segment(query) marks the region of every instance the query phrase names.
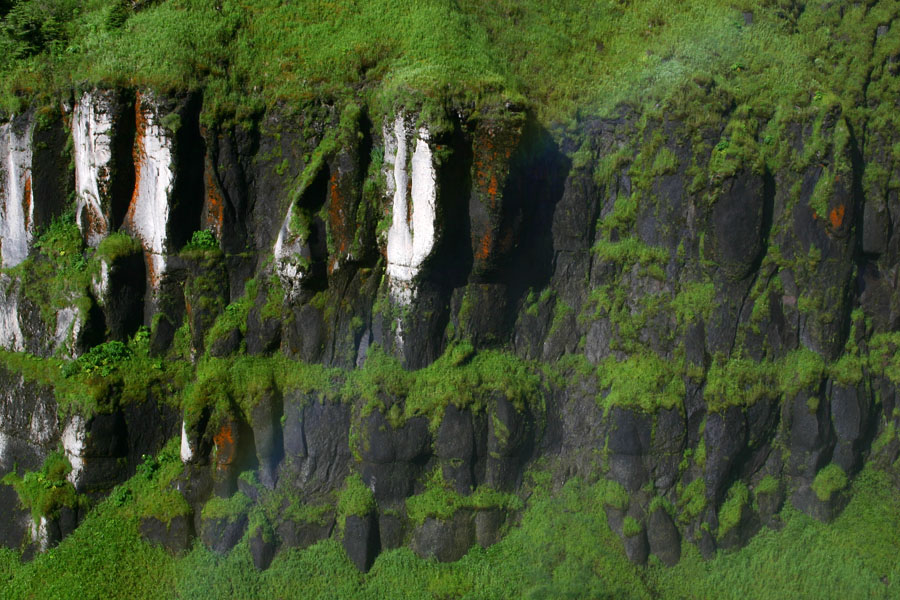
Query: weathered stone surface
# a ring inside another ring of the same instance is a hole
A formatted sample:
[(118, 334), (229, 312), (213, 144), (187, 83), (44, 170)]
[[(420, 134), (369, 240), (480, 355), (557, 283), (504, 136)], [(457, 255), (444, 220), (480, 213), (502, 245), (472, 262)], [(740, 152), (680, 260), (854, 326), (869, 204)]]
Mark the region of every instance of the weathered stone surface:
[(378, 522), (374, 514), (363, 517), (352, 515), (346, 518), (342, 539), (342, 544), (352, 563), (362, 572), (368, 572), (381, 549), (378, 530)]
[(189, 550), (193, 536), (192, 518), (188, 515), (174, 517), (166, 523), (154, 517), (146, 517), (141, 520), (139, 528), (142, 536), (149, 542), (163, 547), (173, 554), (179, 554)]
[(472, 511), (464, 510), (457, 510), (452, 517), (446, 520), (427, 518), (421, 526), (416, 529), (413, 535), (412, 546), (417, 555), (423, 558), (433, 557), (442, 562), (451, 562), (463, 557), (476, 540), (476, 531), (475, 516)]
[(650, 552), (659, 558), (662, 563), (667, 566), (674, 566), (680, 560), (681, 548), (681, 540), (677, 528), (666, 510), (659, 509), (652, 512), (649, 518), (647, 526), (647, 537)]
[(230, 551), (240, 540), (243, 536), (247, 526), (248, 519), (246, 513), (232, 518), (203, 519), (201, 524), (200, 537), (205, 545), (219, 554), (224, 554)]

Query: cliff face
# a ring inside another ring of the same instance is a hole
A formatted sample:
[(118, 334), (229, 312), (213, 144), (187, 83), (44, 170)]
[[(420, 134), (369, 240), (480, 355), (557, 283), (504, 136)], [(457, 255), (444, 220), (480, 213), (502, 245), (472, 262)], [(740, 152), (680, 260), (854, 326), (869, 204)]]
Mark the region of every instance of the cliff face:
[[(522, 507), (523, 473), (538, 463), (559, 483), (576, 476), (614, 481), (605, 509), (631, 560), (676, 563), (684, 536), (709, 555), (719, 547), (737, 547), (775, 518), (785, 501), (823, 521), (846, 505), (848, 482), (868, 460), (891, 466), (900, 452), (896, 404), (900, 379), (900, 256), (897, 135), (825, 98), (783, 117), (762, 118), (707, 81), (693, 81), (685, 87), (683, 103), (640, 114), (623, 107), (616, 119), (586, 119), (551, 132), (514, 105), (479, 115), (450, 109), (438, 119), (410, 109), (376, 118), (357, 105), (270, 109), (249, 126), (202, 126), (200, 95), (167, 96), (147, 90), (90, 90), (59, 111), (29, 112), (0, 127), (0, 249), (2, 253), (0, 344), (6, 349), (0, 424), (0, 471), (33, 470), (60, 444), (73, 468), (67, 477), (76, 492), (96, 499), (133, 474), (142, 458), (179, 434), (182, 472), (167, 489), (182, 498), (167, 509), (141, 513), (144, 536), (178, 550), (195, 536), (224, 553), (249, 529), (254, 562), (264, 569), (276, 551), (337, 535), (359, 569), (368, 569), (379, 550), (408, 544), (420, 555), (455, 561), (474, 544), (493, 544)], [(2, 542), (21, 546), (31, 519), (10, 487), (2, 487)], [(41, 518), (40, 547), (71, 531), (86, 507), (57, 502)], [(688, 119), (687, 105), (707, 107), (703, 119)]]

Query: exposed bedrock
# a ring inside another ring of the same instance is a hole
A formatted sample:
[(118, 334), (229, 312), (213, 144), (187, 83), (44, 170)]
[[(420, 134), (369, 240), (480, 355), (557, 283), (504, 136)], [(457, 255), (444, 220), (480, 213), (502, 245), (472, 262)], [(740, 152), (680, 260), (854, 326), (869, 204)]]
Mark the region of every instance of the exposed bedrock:
[[(838, 514), (849, 498), (849, 484), (867, 461), (890, 467), (900, 454), (897, 411), (900, 247), (896, 157), (882, 149), (895, 131), (871, 132), (827, 102), (787, 122), (767, 124), (708, 85), (689, 92), (710, 97), (708, 119), (690, 126), (675, 109), (643, 117), (623, 108), (617, 116), (549, 130), (517, 107), (472, 115), (456, 109), (437, 118), (409, 108), (376, 118), (357, 106), (273, 107), (246, 124), (206, 125), (202, 96), (95, 90), (82, 95), (67, 118), (20, 116), (0, 126), (0, 249), (7, 271), (0, 275), (0, 345), (10, 351), (72, 358), (102, 340), (128, 340), (142, 324), (150, 326), (150, 353), (197, 370), (227, 365), (190, 389), (199, 400), (177, 412), (156, 401), (118, 404), (120, 390), (108, 389), (107, 409), (86, 416), (58, 411), (50, 386), (9, 372), (3, 377), (2, 466), (33, 470), (60, 444), (73, 468), (68, 480), (79, 493), (99, 494), (124, 478), (168, 437), (179, 436), (184, 473), (173, 485), (189, 506), (166, 523), (149, 515), (141, 527), (146, 537), (180, 552), (195, 535), (221, 553), (247, 535), (255, 565), (264, 569), (278, 552), (335, 536), (361, 571), (371, 567), (379, 551), (406, 545), (422, 556), (455, 561), (475, 544), (491, 545), (515, 522), (527, 470), (540, 458), (556, 486), (573, 477), (607, 480), (606, 514), (631, 560), (677, 564), (684, 538), (705, 554), (742, 545), (763, 526), (774, 525), (785, 502), (824, 521)], [(90, 288), (46, 320), (16, 265), (35, 256), (33, 240), (65, 205), (57, 199), (73, 185), (50, 158), (64, 147), (71, 134), (77, 219), (92, 263)], [(31, 520), (6, 486), (0, 498), (15, 516), (0, 532), (6, 545), (19, 545)], [(63, 536), (62, 512), (33, 525), (47, 539)], [(342, 369), (305, 377), (309, 363)], [(108, 253), (102, 243), (114, 234), (126, 239)], [(237, 356), (247, 371), (227, 373)]]

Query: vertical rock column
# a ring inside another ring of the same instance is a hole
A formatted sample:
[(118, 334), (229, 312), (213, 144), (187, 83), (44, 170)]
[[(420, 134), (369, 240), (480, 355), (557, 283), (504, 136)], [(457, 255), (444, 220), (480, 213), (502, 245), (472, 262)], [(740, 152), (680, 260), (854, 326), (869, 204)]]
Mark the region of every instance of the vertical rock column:
[(31, 138), (32, 124), (25, 117), (20, 117), (0, 127), (0, 253), (3, 268), (14, 267), (26, 259), (32, 236), (33, 214), (32, 189), (32, 155)]
[(75, 164), (76, 206), (76, 220), (87, 244), (95, 248), (104, 237), (120, 227), (134, 187), (134, 168), (132, 154), (135, 127), (132, 116), (133, 100), (121, 91), (109, 90), (94, 90), (85, 93), (75, 105), (72, 117), (73, 153)]
[(145, 255), (148, 285), (152, 300), (156, 299), (162, 277), (166, 270), (166, 259), (167, 229), (175, 181), (173, 138), (160, 121), (159, 107), (155, 97), (149, 93), (138, 94), (135, 105), (136, 135), (134, 150), (135, 182), (133, 194), (125, 218), (125, 226), (141, 243)]
[[(392, 221), (388, 231), (386, 248), (388, 285), (392, 303), (402, 308), (408, 307), (416, 298), (418, 290), (417, 284), (426, 262), (432, 255), (439, 235), (437, 173), (428, 130), (423, 127), (416, 130), (404, 116), (400, 115), (395, 119), (392, 129), (386, 126), (383, 131), (385, 147), (385, 173), (387, 181), (387, 192), (392, 201), (391, 209)], [(398, 323), (396, 341), (402, 348), (403, 340), (402, 323)]]

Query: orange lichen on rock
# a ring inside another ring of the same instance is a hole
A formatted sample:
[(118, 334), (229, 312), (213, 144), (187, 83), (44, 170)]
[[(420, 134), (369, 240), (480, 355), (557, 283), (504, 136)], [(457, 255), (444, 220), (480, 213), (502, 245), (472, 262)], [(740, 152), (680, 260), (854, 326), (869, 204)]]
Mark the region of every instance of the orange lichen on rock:
[(207, 163), (205, 171), (206, 189), (206, 200), (204, 208), (203, 223), (204, 228), (213, 230), (216, 236), (220, 236), (224, 221), (224, 201), (220, 190), (213, 174), (211, 166)]
[(493, 232), (488, 230), (481, 238), (475, 253), (476, 260), (484, 261), (488, 259), (491, 255), (493, 247), (493, 238), (494, 240)]
[(216, 450), (216, 455), (217, 465), (219, 469), (225, 469), (233, 463), (236, 457), (236, 448), (234, 430), (234, 425), (230, 422), (222, 425), (214, 436), (214, 442)]
[(829, 218), (831, 225), (833, 229), (837, 229), (841, 227), (843, 223), (845, 214), (845, 205), (840, 205), (830, 211)]
[(30, 175), (26, 177), (24, 188), (23, 205), (24, 219), (24, 223), (26, 231), (30, 228), (30, 224), (32, 200), (32, 180)]
[(142, 107), (142, 101), (140, 92), (136, 93), (135, 110), (135, 122), (136, 126), (135, 143), (132, 151), (133, 155), (133, 161), (135, 168), (135, 177), (131, 203), (128, 210), (127, 220), (133, 220), (133, 214), (138, 198), (141, 183), (142, 167), (145, 157), (144, 138), (146, 133), (147, 123), (147, 119)]

